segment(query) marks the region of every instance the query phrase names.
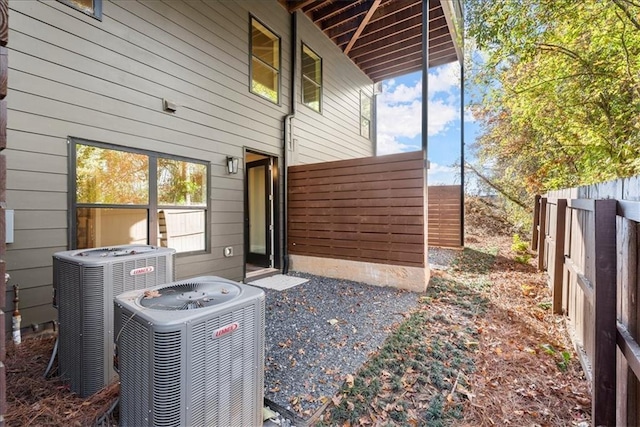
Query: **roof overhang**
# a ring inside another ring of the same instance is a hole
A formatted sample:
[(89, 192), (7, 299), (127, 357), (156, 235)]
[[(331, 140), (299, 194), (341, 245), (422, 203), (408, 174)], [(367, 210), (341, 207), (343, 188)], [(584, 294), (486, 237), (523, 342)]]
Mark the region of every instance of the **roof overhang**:
[[(301, 11), (358, 66), (361, 70), (375, 82), (422, 70), (422, 0), (279, 0), (291, 12)], [(459, 27), (462, 21), (462, 0), (429, 0), (429, 67), (441, 65), (456, 61), (463, 56), (459, 44)]]

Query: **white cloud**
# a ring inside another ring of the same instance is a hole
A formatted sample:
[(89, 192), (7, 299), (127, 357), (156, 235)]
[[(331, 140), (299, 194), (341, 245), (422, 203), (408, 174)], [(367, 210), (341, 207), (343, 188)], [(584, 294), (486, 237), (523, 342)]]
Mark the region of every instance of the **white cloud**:
[(383, 155), (404, 152), (412, 151), (416, 151), (420, 149), (420, 147), (411, 146), (407, 144), (403, 144), (393, 137), (389, 135), (385, 134), (379, 134), (377, 141), (378, 146), (377, 153), (379, 155)]
[[(460, 88), (459, 71), (459, 64), (456, 62), (438, 67), (429, 73), (429, 97), (431, 98), (440, 93), (449, 94), (449, 98), (453, 98), (457, 99), (457, 95), (453, 95), (453, 90)], [(403, 83), (396, 85), (396, 79), (391, 79), (383, 83), (384, 88), (382, 94), (378, 97), (385, 103), (406, 103), (421, 99), (422, 95), (421, 73), (414, 73), (415, 79), (414, 85), (408, 86)]]
[[(378, 97), (377, 112), (378, 154), (386, 154), (414, 150), (420, 148), (401, 142), (401, 139), (413, 139), (422, 133), (422, 83), (417, 73), (414, 83), (398, 83), (397, 78), (385, 82), (383, 91)], [(433, 136), (446, 131), (460, 117), (459, 102), (459, 66), (457, 62), (436, 68), (429, 73), (429, 100), (428, 135)]]
[(378, 136), (384, 136), (415, 138), (421, 131), (421, 119), (422, 109), (420, 101), (415, 100), (410, 103), (402, 103), (398, 104), (381, 102), (378, 106), (377, 114), (378, 120)]
[(431, 162), (430, 167), (428, 171), (428, 185), (450, 185), (459, 184), (460, 169), (457, 167), (446, 166)]
[(460, 88), (460, 67), (458, 61), (435, 68), (435, 70), (429, 73), (428, 87), (430, 96), (433, 96), (435, 93), (442, 92), (450, 93), (454, 88)]
[(476, 118), (474, 117), (473, 112), (470, 106), (467, 106), (464, 110), (464, 121), (467, 122), (476, 122)]
[(404, 84), (401, 84), (397, 86), (389, 84), (385, 86), (383, 92), (380, 96), (383, 100), (383, 102), (387, 104), (406, 103), (421, 99), (422, 93), (422, 85), (419, 80), (414, 86), (408, 87)]
[(428, 131), (428, 135), (431, 136), (438, 134), (447, 130), (452, 123), (460, 117), (460, 112), (458, 106), (439, 100), (429, 101)]

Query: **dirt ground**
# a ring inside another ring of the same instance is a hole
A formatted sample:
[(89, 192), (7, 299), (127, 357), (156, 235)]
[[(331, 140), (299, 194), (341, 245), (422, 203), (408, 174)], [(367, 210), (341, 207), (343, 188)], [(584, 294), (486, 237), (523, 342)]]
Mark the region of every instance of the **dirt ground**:
[[(371, 377), (348, 376), (345, 381), (346, 390), (333, 397), (322, 422), (326, 425), (390, 425), (533, 426), (590, 426), (590, 392), (579, 362), (565, 331), (563, 318), (551, 313), (551, 298), (545, 275), (535, 270), (536, 259), (513, 252), (510, 228), (493, 217), (490, 222), (470, 218), (466, 237), (467, 249), (459, 256), (466, 257), (465, 268), (434, 272), (432, 295), (422, 297), (423, 311), (407, 316), (406, 324), (398, 325), (398, 332), (411, 331), (403, 339), (382, 349), (381, 354), (371, 356), (380, 366), (364, 366), (369, 375), (378, 375), (380, 392), (373, 393), (367, 401), (359, 401), (370, 392)], [(79, 426), (94, 425), (112, 405), (118, 393), (117, 384), (87, 399), (76, 397), (56, 378), (43, 378), (55, 339), (50, 333), (26, 339), (19, 347), (7, 342), (7, 412), (5, 418), (7, 426)], [(394, 352), (393, 344), (434, 356), (404, 358), (405, 371), (396, 373), (385, 367), (384, 356), (393, 364)], [(475, 297), (482, 299), (482, 310), (478, 311), (464, 300), (470, 293), (463, 289), (469, 283)], [(459, 365), (454, 366), (437, 349), (454, 348), (459, 354)], [(443, 369), (443, 376), (434, 378), (432, 360), (438, 360)], [(356, 399), (350, 400), (347, 391), (361, 386)], [(369, 411), (353, 419), (353, 412), (361, 407)], [(424, 328), (421, 318), (434, 323)], [(443, 325), (450, 329), (443, 335)], [(340, 412), (347, 418), (336, 418)]]

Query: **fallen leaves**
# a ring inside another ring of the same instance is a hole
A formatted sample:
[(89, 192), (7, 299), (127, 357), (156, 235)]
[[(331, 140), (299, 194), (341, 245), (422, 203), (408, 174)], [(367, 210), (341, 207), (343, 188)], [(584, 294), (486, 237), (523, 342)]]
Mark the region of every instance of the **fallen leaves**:
[(7, 345), (7, 353), (5, 363), (7, 370), (7, 404), (5, 418), (8, 426), (15, 425), (56, 425), (75, 426), (92, 425), (98, 417), (104, 414), (118, 395), (119, 385), (114, 383), (88, 398), (81, 398), (69, 391), (69, 386), (61, 383), (59, 378), (43, 378), (42, 374), (51, 355), (55, 340), (54, 336), (44, 335), (25, 338), (20, 346)]
[(351, 388), (354, 386), (354, 382), (355, 380), (353, 375), (349, 374), (347, 374), (345, 378), (345, 382), (347, 386), (347, 387)]
[[(465, 424), (472, 425), (490, 424), (531, 425), (575, 425), (589, 419), (590, 402), (587, 382), (582, 378), (580, 366), (567, 358), (560, 349), (567, 348), (568, 339), (562, 323), (551, 311), (550, 292), (546, 284), (546, 277), (529, 266), (515, 265), (509, 247), (494, 237), (500, 248), (496, 262), (489, 275), (492, 286), (484, 291), (492, 306), (479, 326), (482, 332), (475, 358), (477, 369), (475, 373), (469, 375), (469, 382), (473, 387), (456, 387), (456, 392), (469, 399), (465, 406)], [(555, 362), (560, 362), (567, 366), (567, 374), (561, 372)], [(581, 390), (575, 395), (570, 394), (568, 390)]]
[(161, 295), (159, 291), (157, 290), (146, 290), (144, 293), (143, 298), (149, 299), (154, 298), (160, 297)]
[(292, 340), (291, 339), (287, 339), (287, 340), (283, 342), (279, 342), (278, 345), (281, 348), (290, 348), (292, 344)]

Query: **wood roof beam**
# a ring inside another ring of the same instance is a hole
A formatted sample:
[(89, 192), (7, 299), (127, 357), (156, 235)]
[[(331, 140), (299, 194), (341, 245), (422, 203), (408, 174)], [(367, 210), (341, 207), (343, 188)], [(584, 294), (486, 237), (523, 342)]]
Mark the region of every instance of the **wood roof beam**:
[[(406, 44), (413, 44), (419, 39), (421, 43), (421, 36), (420, 27), (412, 28), (412, 31), (406, 31), (395, 34), (392, 34), (387, 37), (379, 37), (366, 44), (359, 45), (350, 52), (350, 56), (352, 59), (356, 59), (366, 54), (373, 53), (377, 56), (379, 51), (392, 51), (396, 49), (401, 48)], [(430, 46), (432, 46), (431, 40), (438, 40), (443, 37), (448, 39), (448, 30), (445, 28), (430, 33)]]
[[(391, 67), (387, 67), (371, 68), (363, 71), (375, 82), (378, 82), (382, 80), (395, 77), (399, 75), (407, 74), (418, 71), (422, 69), (422, 60), (421, 59), (414, 61), (410, 61), (397, 64)], [(452, 45), (451, 48), (441, 52), (438, 56), (431, 57), (430, 61), (430, 68), (456, 61), (457, 59), (457, 54), (454, 47)]]
[(309, 16), (316, 25), (324, 29), (328, 27), (332, 27), (346, 20), (353, 18), (354, 15), (359, 15), (366, 12), (367, 8), (366, 5), (362, 5), (359, 1), (355, 2), (348, 2), (340, 1), (336, 2), (328, 1), (324, 1), (321, 7), (315, 9)]
[(285, 1), (287, 8), (290, 13), (296, 12), (296, 11), (304, 8), (318, 0), (304, 0), (302, 1)]
[[(406, 32), (417, 28), (420, 29), (422, 24), (422, 19), (421, 14), (415, 15), (410, 15), (410, 10), (405, 13), (394, 15), (390, 15), (374, 23), (370, 23), (367, 29), (365, 36), (361, 37), (356, 47), (359, 48), (369, 42), (379, 40), (381, 36), (388, 37), (396, 35), (402, 35)], [(432, 12), (430, 14), (430, 24), (431, 34), (436, 29), (447, 26), (446, 19), (441, 15), (437, 15)], [(350, 38), (348, 34), (342, 35), (333, 40), (339, 46), (346, 44)]]
[(366, 14), (364, 18), (360, 23), (354, 34), (344, 50), (344, 54), (348, 54), (351, 49), (358, 39), (371, 19), (371, 18), (378, 8), (380, 4), (381, 0), (374, 0), (369, 10)]
[[(397, 46), (393, 46), (393, 51), (385, 49), (369, 53), (358, 58), (352, 58), (360, 68), (366, 68), (369, 66), (381, 63), (388, 61), (392, 61), (395, 56), (399, 58), (405, 57), (409, 54), (421, 55), (421, 37), (414, 37), (413, 39), (408, 40)], [(429, 49), (431, 53), (436, 53), (444, 49), (448, 49), (451, 45), (451, 41), (444, 37), (434, 40), (430, 40)]]
[[(401, 61), (405, 61), (421, 58), (422, 54), (421, 50), (414, 47), (412, 51), (408, 49), (400, 51), (394, 52), (391, 54), (383, 55), (367, 62), (356, 63), (361, 69), (366, 70), (374, 69), (378, 66), (384, 66), (384, 64), (393, 63), (394, 60)], [(443, 43), (433, 47), (433, 50), (430, 50), (430, 60), (439, 56), (453, 48), (452, 43)]]

